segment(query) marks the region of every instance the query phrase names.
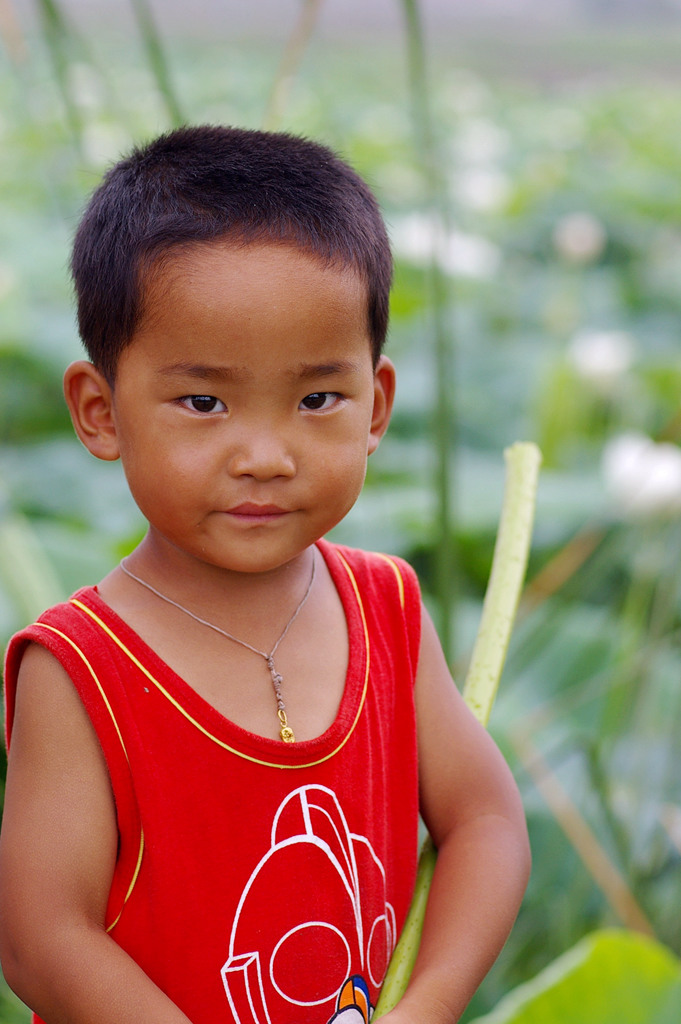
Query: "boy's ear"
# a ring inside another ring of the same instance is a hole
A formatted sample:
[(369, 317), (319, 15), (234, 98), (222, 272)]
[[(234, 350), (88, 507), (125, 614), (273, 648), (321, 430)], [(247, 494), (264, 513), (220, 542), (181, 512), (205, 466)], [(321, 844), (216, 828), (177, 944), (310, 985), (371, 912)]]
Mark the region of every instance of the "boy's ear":
[(376, 449), (389, 424), (395, 392), (395, 367), (387, 357), (382, 355), (379, 359), (374, 374), (374, 405), (368, 443), (368, 454), (371, 455)]
[(67, 369), (64, 376), (64, 393), (75, 431), (83, 445), (97, 458), (108, 461), (117, 460), (120, 454), (113, 413), (113, 394), (111, 386), (103, 375), (88, 361), (82, 360), (72, 363)]

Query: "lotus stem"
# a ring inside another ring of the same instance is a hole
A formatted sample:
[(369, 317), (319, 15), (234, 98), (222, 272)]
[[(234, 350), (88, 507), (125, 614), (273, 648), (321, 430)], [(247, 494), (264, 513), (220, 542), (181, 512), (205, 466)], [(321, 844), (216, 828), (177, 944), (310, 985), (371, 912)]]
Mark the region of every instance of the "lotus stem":
[[(532, 443), (517, 442), (505, 450), (506, 478), (501, 516), (481, 618), (463, 691), (464, 700), (482, 725), (487, 725), (500, 680), (526, 571), (533, 526), (537, 484), (541, 455), (537, 446)], [(392, 956), (372, 1020), (376, 1020), (392, 1010), (405, 992), (417, 955), (429, 891), (437, 856), (432, 840), (428, 836), (421, 851), (414, 894), (402, 933)]]
[(464, 700), (481, 723), (487, 725), (498, 688), (526, 572), (533, 526), (537, 486), (541, 455), (536, 444), (517, 442), (505, 450), (506, 480), (502, 509), (491, 569), (478, 630), (463, 691)]

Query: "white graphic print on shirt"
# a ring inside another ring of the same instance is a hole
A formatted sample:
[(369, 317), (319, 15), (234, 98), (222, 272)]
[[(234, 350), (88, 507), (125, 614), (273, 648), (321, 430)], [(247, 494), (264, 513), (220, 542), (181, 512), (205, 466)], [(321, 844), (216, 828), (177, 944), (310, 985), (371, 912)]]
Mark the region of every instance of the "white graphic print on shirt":
[[(292, 1007), (306, 1008), (319, 1007), (319, 1024), (332, 1018), (350, 1024), (350, 1020), (369, 1019), (368, 990), (362, 976), (379, 988), (396, 942), (394, 909), (386, 899), (384, 867), (366, 837), (351, 833), (335, 792), (323, 786), (303, 786), (290, 793), (276, 812), (271, 830), (271, 845), (250, 876), (237, 907), (230, 940), (228, 958), (221, 971), (234, 1020), (240, 1024), (269, 1024), (290, 1017)], [(304, 1019), (312, 1019), (309, 1008)]]

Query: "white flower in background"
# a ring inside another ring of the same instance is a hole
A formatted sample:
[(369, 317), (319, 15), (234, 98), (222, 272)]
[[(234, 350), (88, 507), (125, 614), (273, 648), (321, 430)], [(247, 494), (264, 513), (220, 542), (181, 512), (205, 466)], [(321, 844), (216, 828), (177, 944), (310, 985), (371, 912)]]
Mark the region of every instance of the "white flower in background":
[(463, 121), (455, 140), (455, 149), (459, 160), (469, 164), (489, 164), (495, 162), (505, 155), (509, 147), (509, 137), (507, 132), (492, 121), (482, 117), (472, 117)]
[(602, 458), (602, 472), (606, 488), (614, 504), (625, 517), (640, 518), (661, 516), (668, 517), (681, 514), (681, 448), (669, 443), (657, 443), (645, 435), (634, 432), (629, 432), (614, 438), (605, 445)]
[(491, 167), (470, 167), (458, 176), (455, 186), (455, 192), (458, 199), (461, 204), (470, 208), (484, 212), (493, 212), (503, 207), (507, 200), (510, 192), (510, 184), (506, 175), (498, 169)]
[(568, 357), (579, 376), (591, 383), (600, 391), (607, 394), (611, 392), (618, 382), (631, 369), (635, 356), (635, 341), (631, 335), (623, 331), (604, 331), (584, 330), (575, 335), (568, 348)]
[(401, 256), (420, 266), (428, 265), (435, 247), (439, 264), (446, 273), (456, 276), (483, 280), (491, 278), (498, 272), (501, 262), (501, 253), (498, 247), (483, 237), (454, 230), (446, 232), (438, 222), (432, 218), (421, 214), (414, 214), (393, 223), (390, 234), (396, 255)]
[(499, 248), (484, 237), (453, 231), (448, 235), (440, 260), (443, 269), (453, 276), (457, 276), (485, 280), (493, 278), (501, 267), (501, 252)]
[(419, 214), (413, 214), (393, 222), (390, 227), (390, 234), (392, 245), (396, 253), (418, 265), (426, 265), (433, 250), (435, 227), (432, 218)]
[(576, 212), (562, 217), (556, 225), (553, 234), (553, 241), (556, 249), (561, 256), (572, 263), (585, 263), (592, 262), (600, 256), (605, 246), (607, 238), (605, 229), (601, 222), (592, 215), (585, 212)]
[(507, 199), (510, 189), (508, 178), (498, 166), (498, 161), (505, 156), (509, 148), (509, 137), (507, 132), (492, 121), (482, 117), (470, 117), (463, 120), (451, 145), (451, 165), (454, 170), (451, 180), (452, 193), (461, 204), (475, 210), (492, 211), (499, 209)]

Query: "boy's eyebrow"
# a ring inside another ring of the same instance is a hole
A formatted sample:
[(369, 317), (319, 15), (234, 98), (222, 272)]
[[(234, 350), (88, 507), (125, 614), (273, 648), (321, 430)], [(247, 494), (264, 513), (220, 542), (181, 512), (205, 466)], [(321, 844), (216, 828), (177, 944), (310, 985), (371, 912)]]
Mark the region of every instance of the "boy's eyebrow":
[(187, 362), (178, 362), (161, 367), (156, 372), (156, 376), (164, 378), (185, 377), (218, 382), (239, 382), (251, 377), (251, 372), (245, 369), (238, 369), (227, 366), (198, 364)]
[[(163, 378), (192, 378), (203, 381), (239, 383), (251, 379), (253, 375), (251, 371), (245, 368), (237, 368), (228, 366), (199, 364), (180, 361), (156, 369), (156, 376)], [(330, 362), (318, 363), (302, 363), (288, 371), (287, 375), (290, 379), (303, 381), (356, 372), (359, 368), (358, 364), (350, 360), (341, 359)]]
[(289, 376), (301, 380), (307, 380), (316, 378), (333, 376), (338, 374), (356, 372), (359, 367), (355, 362), (348, 360), (339, 360), (335, 361), (317, 364), (306, 363), (300, 364), (296, 369), (289, 371)]

